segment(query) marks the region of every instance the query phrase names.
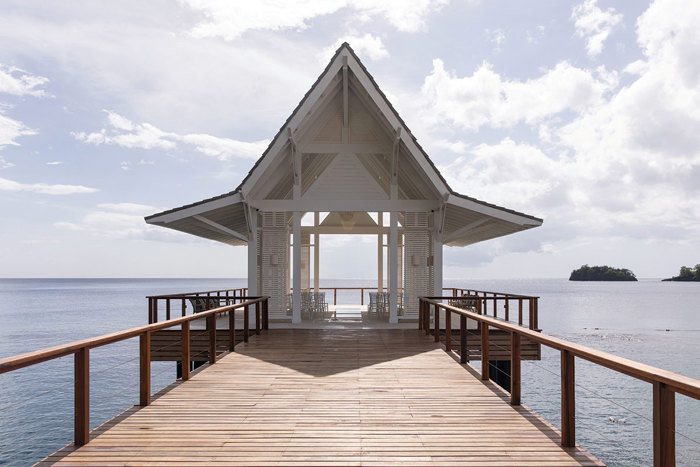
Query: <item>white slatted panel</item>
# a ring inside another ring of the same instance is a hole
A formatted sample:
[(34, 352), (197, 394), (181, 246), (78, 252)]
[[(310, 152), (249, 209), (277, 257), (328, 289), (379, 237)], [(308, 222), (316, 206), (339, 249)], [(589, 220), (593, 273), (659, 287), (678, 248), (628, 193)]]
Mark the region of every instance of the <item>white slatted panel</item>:
[(285, 212), (263, 212), (262, 216), (261, 269), (261, 285), (262, 294), (270, 296), (268, 311), (270, 319), (288, 319), (286, 312), (287, 272), (288, 251)]
[(431, 294), (431, 269), (428, 265), (431, 247), (431, 234), (428, 228), (428, 213), (420, 212), (406, 212), (404, 220), (404, 262), (404, 318), (417, 319), (418, 315), (418, 296)]
[(303, 199), (320, 200), (329, 200), (352, 199), (360, 200), (369, 199), (388, 199), (387, 195), (354, 154), (337, 155), (326, 169), (303, 195)]

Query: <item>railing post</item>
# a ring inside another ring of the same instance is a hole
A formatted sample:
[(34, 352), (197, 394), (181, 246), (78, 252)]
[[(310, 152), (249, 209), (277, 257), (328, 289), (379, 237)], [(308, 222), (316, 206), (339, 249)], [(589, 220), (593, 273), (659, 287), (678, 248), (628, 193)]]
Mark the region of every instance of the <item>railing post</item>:
[(523, 300), (524, 299), (520, 298), (518, 300), (518, 323), (521, 327), (522, 326), (523, 318)]
[(263, 329), (268, 331), (269, 327), (268, 304), (268, 300), (266, 297), (263, 302)]
[(247, 304), (244, 308), (244, 342), (247, 343), (249, 339), (249, 307)]
[(425, 305), (424, 312), (424, 326), (425, 334), (429, 336), (430, 330), (430, 303), (426, 302), (425, 301), (424, 307)]
[(212, 314), (212, 315), (207, 317), (207, 325), (209, 332), (209, 352), (208, 350), (209, 358), (209, 363), (213, 365), (216, 361), (216, 316)]
[(151, 324), (153, 323), (153, 299), (149, 297), (148, 300), (148, 323)]
[(653, 462), (654, 467), (667, 467), (676, 465), (675, 458), (675, 394), (663, 383), (654, 381), (653, 386)]
[(510, 380), (511, 384), (510, 391), (511, 398), (510, 399), (510, 404), (514, 406), (519, 406), (521, 403), (521, 336), (516, 332), (511, 332), (511, 375)]
[(158, 321), (158, 300), (159, 299), (155, 298), (153, 300), (153, 323), (157, 323)]
[(261, 324), (260, 326), (261, 318), (261, 306), (262, 306), (260, 301), (259, 301), (255, 303), (255, 334), (258, 335), (260, 334)]
[(482, 365), (481, 374), (481, 380), (490, 380), (489, 355), (489, 328), (487, 324), (482, 322), (481, 325), (481, 367)]
[(337, 288), (334, 288), (334, 305), (337, 305)]
[(504, 307), (505, 313), (505, 320), (508, 321), (510, 320), (509, 311), (509, 300), (508, 296), (505, 296), (504, 301), (505, 299), (505, 309)]
[(534, 302), (535, 307), (534, 308), (534, 325), (532, 328), (533, 330), (539, 328), (538, 323), (538, 297), (535, 297)]
[(187, 381), (190, 377), (190, 322), (186, 321), (182, 323), (181, 338), (181, 361), (182, 381)]
[(171, 316), (170, 311), (170, 298), (167, 298), (166, 301), (166, 320), (170, 320)]
[(561, 423), (562, 427), (561, 432), (561, 445), (565, 447), (571, 447), (575, 446), (575, 393), (574, 360), (574, 356), (570, 351), (562, 350), (561, 353)]
[(437, 304), (435, 304), (434, 307), (434, 311), (435, 315), (434, 320), (434, 341), (439, 343), (440, 339), (439, 318), (439, 308)]
[(83, 347), (76, 351), (74, 358), (74, 438), (76, 446), (83, 446), (89, 442), (89, 348)]
[(361, 290), (361, 305), (364, 305), (364, 288), (359, 289)]
[(445, 349), (447, 352), (451, 351), (451, 317), (452, 313), (449, 309), (445, 309), (445, 328), (446, 330)]
[(140, 335), (140, 405), (145, 406), (149, 405), (151, 400), (151, 360), (150, 356), (151, 346), (151, 334), (149, 330)]
[(466, 316), (460, 314), (460, 362), (465, 365), (468, 361), (467, 350), (467, 320)]
[(235, 330), (235, 309), (231, 309), (229, 312), (229, 351), (234, 353), (235, 349), (235, 337), (236, 339)]
[(418, 317), (418, 329), (419, 331), (423, 329), (424, 320), (423, 316), (423, 312), (424, 304), (423, 300), (419, 298)]
[(184, 298), (182, 298), (181, 309), (181, 315), (184, 317), (186, 314), (186, 299)]
[(533, 323), (534, 319), (534, 298), (529, 298), (529, 320), (528, 325), (529, 329), (534, 329)]

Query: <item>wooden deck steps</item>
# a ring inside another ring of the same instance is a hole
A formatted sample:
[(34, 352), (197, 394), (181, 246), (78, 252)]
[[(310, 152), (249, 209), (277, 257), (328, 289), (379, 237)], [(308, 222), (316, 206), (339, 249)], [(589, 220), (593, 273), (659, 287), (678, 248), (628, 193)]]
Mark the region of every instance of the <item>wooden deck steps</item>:
[(203, 367), (189, 381), (172, 385), (145, 408), (134, 407), (93, 432), (90, 443), (80, 448), (67, 447), (44, 460), (40, 465), (55, 463), (66, 465), (274, 465), (278, 466), (389, 465), (428, 465), (559, 466), (602, 465), (582, 448), (561, 448), (558, 431), (525, 407), (510, 407), (506, 394), (490, 382), (484, 384), (475, 372), (461, 365), (428, 337), (416, 330), (267, 330), (210, 366)]

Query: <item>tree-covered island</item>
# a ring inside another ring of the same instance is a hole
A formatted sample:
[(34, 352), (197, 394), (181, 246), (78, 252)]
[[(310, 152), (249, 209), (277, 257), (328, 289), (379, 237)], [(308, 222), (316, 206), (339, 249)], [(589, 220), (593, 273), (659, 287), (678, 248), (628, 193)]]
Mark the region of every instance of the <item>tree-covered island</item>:
[(572, 281), (637, 281), (635, 274), (630, 270), (622, 268), (614, 268), (607, 266), (592, 266), (584, 265), (571, 272), (569, 280)]
[(700, 264), (696, 264), (694, 268), (683, 266), (680, 269), (679, 275), (667, 279), (663, 279), (663, 281), (687, 281), (685, 282), (695, 281), (700, 282)]

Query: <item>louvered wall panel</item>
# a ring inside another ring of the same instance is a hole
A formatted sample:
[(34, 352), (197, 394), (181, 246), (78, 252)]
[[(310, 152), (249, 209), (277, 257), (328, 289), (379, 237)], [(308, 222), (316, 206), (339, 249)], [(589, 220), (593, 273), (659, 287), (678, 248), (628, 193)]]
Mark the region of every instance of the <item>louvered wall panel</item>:
[(428, 213), (420, 212), (406, 212), (404, 218), (404, 237), (403, 241), (404, 247), (404, 318), (417, 319), (418, 315), (418, 296), (431, 294), (432, 285), (431, 278), (431, 268), (428, 263), (431, 251), (432, 236), (428, 226)]
[(262, 294), (270, 297), (268, 311), (270, 319), (288, 319), (286, 312), (287, 268), (287, 234), (285, 212), (263, 212), (262, 217), (262, 223), (261, 274)]

